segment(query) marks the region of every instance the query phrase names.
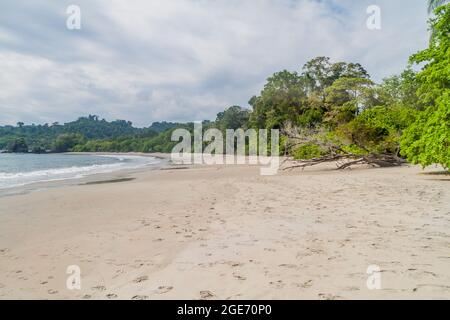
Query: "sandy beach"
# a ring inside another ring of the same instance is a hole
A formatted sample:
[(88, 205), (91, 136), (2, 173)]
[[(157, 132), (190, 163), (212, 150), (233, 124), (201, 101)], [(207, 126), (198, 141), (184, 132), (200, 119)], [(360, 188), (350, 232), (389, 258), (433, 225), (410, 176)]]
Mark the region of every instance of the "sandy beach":
[[(419, 167), (404, 166), (396, 168), (362, 169), (338, 171), (325, 168), (311, 168), (304, 171), (281, 172), (275, 176), (260, 176), (258, 166), (199, 166), (185, 169), (150, 170), (130, 173), (120, 179), (107, 182), (71, 185), (0, 198), (0, 299), (313, 299), (450, 299), (450, 192), (448, 176), (425, 175)], [(67, 266), (78, 265), (81, 271), (81, 290), (70, 290), (66, 288)], [(369, 290), (367, 286), (367, 268), (372, 265), (379, 266), (381, 289)]]

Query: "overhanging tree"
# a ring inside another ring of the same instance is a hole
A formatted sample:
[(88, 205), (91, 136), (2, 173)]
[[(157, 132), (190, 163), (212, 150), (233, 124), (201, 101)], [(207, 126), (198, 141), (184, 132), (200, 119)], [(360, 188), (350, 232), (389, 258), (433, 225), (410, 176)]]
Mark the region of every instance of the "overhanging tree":
[(418, 73), (417, 78), (420, 84), (418, 91), (419, 98), (427, 107), (425, 111), (421, 112), (416, 122), (411, 125), (404, 133), (401, 143), (402, 149), (402, 154), (406, 156), (409, 161), (416, 164), (420, 164), (424, 167), (433, 164), (440, 164), (450, 170), (450, 47), (450, 4), (439, 7), (436, 12), (436, 16), (431, 21), (431, 27), (434, 31), (428, 48), (412, 56), (410, 59), (412, 63), (425, 64), (421, 72)]

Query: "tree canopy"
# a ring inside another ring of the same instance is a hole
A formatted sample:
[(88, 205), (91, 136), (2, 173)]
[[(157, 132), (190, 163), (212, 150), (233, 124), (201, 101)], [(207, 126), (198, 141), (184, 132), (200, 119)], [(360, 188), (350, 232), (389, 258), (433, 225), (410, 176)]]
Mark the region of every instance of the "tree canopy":
[(402, 139), (403, 153), (411, 163), (418, 163), (423, 166), (427, 166), (435, 163), (440, 164), (449, 169), (450, 167), (450, 5), (446, 5), (438, 8), (436, 12), (436, 17), (431, 19), (431, 26), (434, 31), (428, 48), (412, 56), (410, 60), (413, 63), (424, 63), (422, 70), (417, 74), (417, 78), (419, 85), (417, 92), (419, 98), (426, 107), (426, 110), (420, 112), (416, 120), (410, 127), (406, 129)]

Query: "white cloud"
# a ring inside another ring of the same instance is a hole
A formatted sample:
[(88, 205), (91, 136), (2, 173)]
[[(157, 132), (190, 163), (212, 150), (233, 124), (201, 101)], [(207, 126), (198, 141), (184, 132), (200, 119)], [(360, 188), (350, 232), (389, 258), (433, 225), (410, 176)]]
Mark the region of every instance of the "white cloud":
[(82, 14), (82, 31), (70, 31), (65, 28), (65, 8), (72, 3), (58, 2), (6, 0), (0, 13), (0, 88), (0, 123), (69, 121), (79, 116), (94, 113), (109, 119), (123, 118), (143, 126), (158, 120), (188, 121), (214, 118), (215, 114), (231, 104), (245, 105), (251, 96), (258, 93), (268, 76), (281, 69), (298, 70), (309, 59), (319, 55), (326, 55), (336, 59), (363, 63), (376, 80), (402, 70), (410, 54), (425, 46), (428, 38), (426, 27), (426, 2), (422, 0), (377, 1), (382, 10), (382, 30), (373, 32), (366, 28), (366, 9), (373, 1), (353, 0), (314, 1), (310, 0), (183, 0), (122, 1), (116, 0), (78, 1)]

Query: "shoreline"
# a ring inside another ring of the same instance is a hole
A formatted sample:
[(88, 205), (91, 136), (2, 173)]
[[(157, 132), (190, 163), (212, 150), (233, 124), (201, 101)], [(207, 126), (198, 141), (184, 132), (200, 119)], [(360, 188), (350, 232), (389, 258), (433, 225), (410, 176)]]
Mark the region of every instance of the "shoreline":
[(170, 160), (170, 154), (155, 153), (151, 154), (137, 153), (94, 153), (89, 152), (87, 153), (60, 153), (64, 155), (80, 155), (103, 156), (109, 156), (113, 157), (118, 156), (125, 156), (148, 157), (164, 160), (161, 163), (154, 167), (153, 166), (145, 165), (135, 168), (121, 168), (107, 172), (98, 172), (88, 173), (79, 177), (57, 178), (48, 180), (31, 182), (23, 185), (16, 186), (0, 189), (0, 198), (21, 194), (27, 194), (31, 192), (39, 191), (80, 184), (85, 183), (90, 183), (107, 180), (124, 178), (124, 177), (137, 172), (149, 170), (157, 170), (166, 167), (170, 167), (172, 164)]
[[(19, 195), (0, 198), (0, 298), (39, 299), (336, 299), (450, 299), (450, 200), (448, 181), (436, 181), (434, 176), (424, 176), (419, 167), (403, 167), (338, 171), (309, 170), (293, 172), (283, 172), (275, 176), (259, 176), (259, 167), (244, 165), (236, 166), (196, 166), (181, 170), (146, 170), (127, 176), (134, 179), (113, 183), (72, 185)], [(75, 264), (81, 268), (82, 290), (68, 290), (66, 268)], [(381, 268), (381, 290), (370, 290), (366, 287), (367, 269), (372, 264)]]
[[(60, 154), (71, 155), (112, 156), (126, 156), (149, 157), (160, 159), (167, 162), (155, 167), (144, 166), (136, 168), (122, 168), (108, 172), (87, 174), (86, 176), (34, 182), (19, 186), (8, 188), (0, 189), (0, 198), (17, 195), (26, 194), (33, 192), (70, 186), (77, 185), (100, 184), (130, 178), (134, 180), (135, 175), (143, 172), (157, 170), (166, 171), (188, 169), (205, 166), (208, 167), (225, 167), (230, 165), (221, 165), (191, 164), (185, 165), (172, 162), (170, 153), (152, 153), (130, 152), (68, 152)], [(434, 165), (426, 168), (422, 168), (420, 174), (431, 177), (437, 181), (449, 181), (448, 177), (449, 173), (444, 170), (439, 166)], [(287, 172), (300, 173), (305, 172), (329, 173), (338, 171), (332, 162), (301, 169), (295, 169)], [(383, 168), (372, 167), (367, 165), (358, 165), (350, 169), (344, 169), (353, 171), (364, 170), (375, 170)], [(248, 164), (248, 159), (246, 159), (246, 164), (235, 164), (230, 166), (242, 166), (261, 167), (258, 165), (252, 165)], [(419, 167), (405, 163), (397, 168), (408, 167)], [(282, 175), (284, 172), (281, 167), (277, 175)], [(393, 169), (394, 167), (386, 167), (386, 169)]]
[[(14, 195), (27, 194), (32, 192), (74, 185), (93, 184), (104, 183), (110, 180), (113, 181), (123, 179), (127, 179), (134, 174), (151, 170), (176, 170), (192, 168), (200, 166), (215, 166), (220, 167), (229, 166), (224, 164), (223, 165), (191, 164), (186, 165), (174, 163), (172, 161), (170, 153), (153, 153), (131, 152), (68, 152), (59, 154), (70, 155), (110, 156), (114, 157), (119, 156), (126, 156), (149, 157), (167, 161), (159, 166), (152, 168), (146, 165), (138, 168), (121, 168), (110, 172), (90, 173), (81, 177), (75, 177), (33, 182), (23, 185), (0, 189), (0, 198)], [(450, 173), (445, 171), (439, 166), (430, 166), (421, 170), (420, 174), (433, 176), (436, 181), (448, 181), (448, 176)], [(333, 162), (331, 162), (301, 169), (293, 169), (292, 172), (332, 172), (337, 170)], [(366, 165), (358, 165), (346, 170), (375, 170), (382, 168), (373, 167)], [(244, 164), (235, 164), (230, 166), (254, 166), (259, 168), (259, 165), (249, 165), (247, 157)], [(398, 167), (419, 167), (405, 163)], [(283, 174), (283, 170), (280, 166), (279, 174)], [(387, 169), (396, 167), (386, 167)], [(286, 161), (288, 163), (293, 161)]]
[(107, 155), (115, 156), (120, 155), (127, 156), (137, 156), (148, 157), (152, 157), (160, 159), (171, 160), (170, 153), (160, 153), (158, 152), (154, 153), (132, 152), (116, 152), (118, 153), (110, 152), (67, 152), (62, 154), (75, 155), (94, 155), (92, 156), (99, 155), (109, 156)]

